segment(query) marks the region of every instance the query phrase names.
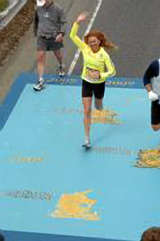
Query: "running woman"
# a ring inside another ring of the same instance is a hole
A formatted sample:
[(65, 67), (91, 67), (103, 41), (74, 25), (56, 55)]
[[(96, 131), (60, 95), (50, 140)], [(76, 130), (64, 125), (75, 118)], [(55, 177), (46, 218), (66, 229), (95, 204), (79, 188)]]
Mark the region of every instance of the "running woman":
[(85, 144), (82, 146), (88, 149), (91, 147), (90, 140), (90, 136), (91, 114), (92, 98), (94, 94), (95, 100), (95, 108), (101, 112), (103, 108), (103, 100), (105, 89), (105, 82), (106, 78), (113, 76), (116, 74), (115, 68), (108, 54), (104, 49), (104, 48), (108, 49), (112, 49), (117, 47), (112, 43), (107, 41), (105, 36), (103, 32), (97, 31), (90, 31), (84, 38), (83, 42), (77, 35), (78, 30), (81, 22), (82, 22), (87, 18), (88, 14), (87, 12), (82, 12), (77, 18), (71, 30), (70, 37), (80, 50), (82, 52), (84, 61), (82, 75), (81, 74), (82, 82), (82, 100), (84, 108), (84, 120), (85, 140)]

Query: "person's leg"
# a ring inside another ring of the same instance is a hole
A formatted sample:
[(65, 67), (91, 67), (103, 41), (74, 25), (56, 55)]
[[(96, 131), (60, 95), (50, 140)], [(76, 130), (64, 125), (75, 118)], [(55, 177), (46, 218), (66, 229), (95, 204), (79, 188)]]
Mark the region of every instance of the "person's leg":
[(92, 97), (85, 97), (87, 98), (82, 98), (84, 109), (84, 123), (85, 139), (85, 143), (86, 147), (88, 146), (89, 148), (90, 142), (90, 134), (91, 118), (91, 109), (92, 101)]
[(91, 118), (91, 114), (92, 98), (92, 84), (87, 82), (88, 81), (83, 80), (82, 83), (82, 99), (84, 110), (84, 123), (85, 139), (85, 145), (83, 145), (84, 147), (89, 148), (90, 146), (90, 134)]
[(63, 61), (63, 55), (61, 49), (57, 49), (59, 50), (54, 50), (54, 53), (59, 64), (59, 74), (60, 76), (64, 76), (65, 74), (65, 67)]
[(43, 89), (43, 77), (45, 65), (46, 56), (47, 46), (47, 40), (41, 37), (38, 37), (37, 40), (37, 70), (39, 78), (38, 80), (38, 84), (34, 85), (33, 88), (35, 90), (39, 91)]
[(95, 108), (98, 110), (103, 110), (103, 98), (100, 99), (96, 98), (95, 99)]
[(159, 100), (155, 101), (153, 101), (151, 105), (151, 126), (154, 131), (156, 131), (160, 130), (160, 107)]
[(37, 54), (37, 68), (39, 77), (38, 82), (39, 83), (35, 85), (34, 84), (33, 89), (37, 91), (41, 91), (44, 87), (43, 86), (44, 81), (43, 78), (45, 63), (46, 56), (46, 52), (44, 51), (38, 51)]
[(42, 80), (43, 78), (44, 71), (45, 65), (46, 55), (46, 51), (38, 51), (37, 54), (37, 66), (39, 78), (39, 80)]
[(155, 132), (156, 131), (160, 130), (160, 124), (156, 125), (152, 125), (152, 128)]
[(59, 65), (62, 65), (63, 63), (63, 57), (62, 53), (60, 49), (56, 50), (54, 50), (54, 53), (58, 61)]
[(98, 110), (103, 110), (103, 100), (105, 89), (105, 82), (98, 84), (94, 84), (94, 88), (93, 91), (94, 89), (95, 103), (95, 108)]

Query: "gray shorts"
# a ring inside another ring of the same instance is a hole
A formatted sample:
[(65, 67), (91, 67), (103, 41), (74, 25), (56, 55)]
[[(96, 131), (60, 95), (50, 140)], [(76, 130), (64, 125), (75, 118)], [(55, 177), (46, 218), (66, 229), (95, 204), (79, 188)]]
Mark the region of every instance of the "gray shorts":
[(55, 42), (55, 39), (53, 38), (48, 38), (48, 39), (44, 37), (37, 37), (37, 50), (40, 51), (55, 51), (61, 49), (59, 48), (63, 48), (63, 43), (61, 42)]

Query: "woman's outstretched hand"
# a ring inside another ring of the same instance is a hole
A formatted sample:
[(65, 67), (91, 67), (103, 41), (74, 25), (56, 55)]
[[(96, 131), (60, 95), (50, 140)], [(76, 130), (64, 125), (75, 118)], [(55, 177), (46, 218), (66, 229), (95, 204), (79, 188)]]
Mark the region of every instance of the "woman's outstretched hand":
[(90, 14), (86, 11), (85, 11), (81, 13), (77, 18), (76, 22), (79, 23), (85, 21), (85, 20), (88, 16)]

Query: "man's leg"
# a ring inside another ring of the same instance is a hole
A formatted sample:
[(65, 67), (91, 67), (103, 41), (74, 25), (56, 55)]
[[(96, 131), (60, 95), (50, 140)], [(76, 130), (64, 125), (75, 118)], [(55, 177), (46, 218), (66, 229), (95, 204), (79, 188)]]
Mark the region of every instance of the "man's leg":
[(45, 64), (46, 56), (46, 52), (48, 44), (47, 40), (41, 37), (38, 37), (37, 40), (37, 69), (39, 78), (38, 83), (38, 84), (33, 86), (33, 89), (39, 91), (43, 89), (43, 77)]
[(61, 49), (57, 49), (59, 50), (55, 50), (54, 53), (58, 61), (59, 65), (59, 74), (60, 76), (64, 76), (65, 74), (65, 68), (63, 62), (63, 55), (61, 51)]
[(55, 50), (54, 53), (58, 61), (59, 65), (62, 65), (63, 63), (63, 56), (61, 50), (59, 49), (60, 50)]
[(44, 51), (38, 51), (37, 54), (37, 66), (39, 78), (39, 80), (43, 79), (44, 70), (46, 57), (46, 52)]
[(160, 130), (160, 107), (159, 100), (155, 100), (157, 101), (153, 101), (151, 105), (151, 126), (154, 131), (156, 131)]
[(34, 90), (40, 91), (41, 89), (42, 91), (43, 85), (43, 81), (44, 83), (43, 77), (45, 64), (46, 56), (46, 51), (43, 51), (41, 50), (37, 52), (37, 65), (38, 75), (39, 77), (38, 84), (33, 86)]

